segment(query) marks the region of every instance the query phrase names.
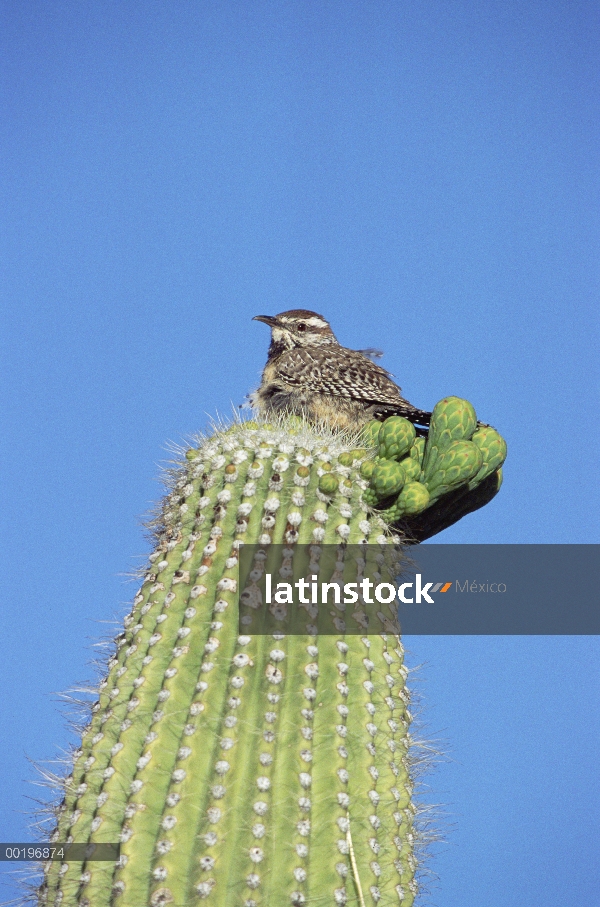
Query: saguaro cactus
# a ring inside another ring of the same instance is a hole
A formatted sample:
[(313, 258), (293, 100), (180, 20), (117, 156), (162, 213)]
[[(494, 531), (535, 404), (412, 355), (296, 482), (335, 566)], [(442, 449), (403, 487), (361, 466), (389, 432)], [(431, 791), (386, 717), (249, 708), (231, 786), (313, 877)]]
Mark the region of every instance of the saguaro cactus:
[[(153, 525), (157, 544), (112, 658), (60, 804), (54, 841), (122, 842), (119, 863), (73, 861), (47, 864), (38, 904), (68, 907), (228, 905), (322, 905), (412, 904), (417, 893), (415, 807), (412, 797), (410, 716), (403, 648), (389, 614), (369, 636), (337, 632), (327, 635), (251, 634), (240, 623), (239, 555), (241, 546), (371, 544), (388, 548), (400, 539), (371, 505), (390, 487), (384, 478), (369, 487), (369, 474), (385, 456), (404, 456), (419, 439), (394, 446), (388, 425), (374, 461), (373, 431), (364, 433), (362, 449), (354, 438), (317, 431), (294, 419), (275, 426), (241, 423), (219, 432), (187, 452), (187, 460), (171, 475), (171, 488)], [(404, 516), (430, 506), (425, 484), (400, 507)], [(420, 460), (412, 475), (415, 483), (424, 477)], [(404, 490), (411, 470), (404, 467)]]

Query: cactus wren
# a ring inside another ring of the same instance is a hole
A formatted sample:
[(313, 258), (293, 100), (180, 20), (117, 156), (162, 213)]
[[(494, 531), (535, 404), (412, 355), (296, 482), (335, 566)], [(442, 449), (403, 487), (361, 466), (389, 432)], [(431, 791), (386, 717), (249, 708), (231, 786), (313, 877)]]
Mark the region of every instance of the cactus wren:
[(418, 433), (425, 433), (422, 427), (429, 425), (431, 414), (418, 409), (405, 400), (388, 372), (376, 364), (362, 352), (341, 347), (329, 324), (322, 316), (311, 311), (301, 309), (284, 312), (274, 316), (257, 316), (253, 319), (266, 323), (271, 329), (271, 341), (260, 387), (250, 397), (253, 408), (264, 414), (284, 411), (304, 416), (312, 422), (323, 422), (338, 428), (358, 428), (373, 419), (383, 420), (391, 415), (400, 415), (415, 423)]

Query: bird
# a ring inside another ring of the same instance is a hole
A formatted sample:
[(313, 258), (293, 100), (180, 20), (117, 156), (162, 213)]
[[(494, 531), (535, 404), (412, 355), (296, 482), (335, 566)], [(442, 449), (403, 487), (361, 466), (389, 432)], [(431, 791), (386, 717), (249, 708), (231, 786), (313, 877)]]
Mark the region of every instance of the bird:
[(382, 421), (393, 415), (403, 416), (414, 424), (418, 434), (426, 434), (432, 414), (417, 408), (402, 397), (401, 388), (393, 381), (390, 373), (371, 359), (379, 353), (375, 350), (354, 350), (341, 346), (325, 317), (310, 310), (293, 309), (274, 316), (258, 315), (253, 319), (268, 325), (271, 330), (271, 340), (260, 386), (250, 397), (251, 406), (260, 414), (266, 416), (283, 412), (302, 416), (312, 423), (328, 425), (336, 429), (359, 429), (372, 420)]

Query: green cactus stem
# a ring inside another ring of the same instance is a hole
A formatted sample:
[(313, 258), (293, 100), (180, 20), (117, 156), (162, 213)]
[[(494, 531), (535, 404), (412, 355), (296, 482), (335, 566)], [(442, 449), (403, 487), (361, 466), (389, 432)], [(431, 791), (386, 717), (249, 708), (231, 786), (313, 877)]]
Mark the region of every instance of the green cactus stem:
[[(427, 537), (491, 498), (499, 486), (506, 445), (494, 429), (479, 427), (470, 403), (447, 397), (435, 410), (429, 439), (416, 438), (414, 427), (399, 417), (368, 425), (359, 438), (314, 429), (294, 417), (274, 426), (249, 422), (219, 430), (190, 450), (170, 478), (170, 489), (152, 526), (156, 542), (149, 566), (111, 657), (70, 775), (66, 780), (53, 841), (122, 844), (118, 864), (75, 860), (47, 864), (38, 907), (228, 907), (413, 904), (417, 891), (418, 852), (423, 839), (416, 820), (407, 671), (393, 606), (378, 613), (379, 624), (366, 635), (350, 633), (334, 614), (328, 634), (317, 634), (309, 620), (303, 633), (256, 633), (256, 579), (278, 550), (310, 550), (309, 574), (320, 550), (343, 551), (350, 545), (364, 545), (370, 568), (384, 576), (385, 562), (377, 552), (395, 551), (400, 540)], [(264, 562), (241, 576), (240, 549), (258, 545)]]
[(242, 544), (327, 545), (370, 542), (368, 551), (399, 541), (361, 498), (368, 485), (359, 470), (368, 455), (354, 440), (287, 425), (277, 428), (242, 423), (215, 435), (188, 452), (155, 523), (157, 546), (118, 643), (65, 791), (54, 840), (122, 843), (119, 864), (75, 861), (48, 864), (38, 904), (64, 907), (230, 905), (333, 905), (412, 904), (417, 892), (417, 834), (411, 770), (407, 676), (403, 649), (390, 618), (384, 631), (364, 636), (339, 632), (324, 636), (240, 633), (238, 557)]

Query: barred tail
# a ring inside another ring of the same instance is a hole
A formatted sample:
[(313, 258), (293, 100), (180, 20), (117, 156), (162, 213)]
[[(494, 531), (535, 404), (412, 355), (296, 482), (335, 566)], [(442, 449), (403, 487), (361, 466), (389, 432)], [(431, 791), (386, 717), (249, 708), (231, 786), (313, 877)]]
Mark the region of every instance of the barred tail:
[(429, 427), (432, 415), (432, 413), (421, 410), (413, 406), (406, 401), (400, 405), (395, 410), (395, 414), (403, 417), (407, 419), (416, 426)]

